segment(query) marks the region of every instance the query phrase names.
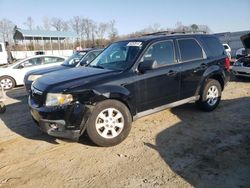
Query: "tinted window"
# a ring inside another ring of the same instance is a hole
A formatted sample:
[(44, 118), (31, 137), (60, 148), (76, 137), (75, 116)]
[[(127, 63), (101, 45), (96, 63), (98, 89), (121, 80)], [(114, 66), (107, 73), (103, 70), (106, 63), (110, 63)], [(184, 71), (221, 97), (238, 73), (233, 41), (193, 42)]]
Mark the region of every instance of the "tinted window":
[(182, 39), (178, 40), (179, 47), (182, 61), (186, 61), (198, 59), (202, 59), (203, 58), (203, 54), (202, 49), (196, 40), (192, 39)]
[(4, 51), (2, 49), (2, 45), (0, 43), (0, 52)]
[(211, 56), (214, 57), (219, 56), (224, 54), (224, 49), (222, 45), (218, 39), (214, 37), (203, 37), (203, 40), (209, 51), (208, 53), (210, 57)]
[(174, 48), (173, 43), (172, 41), (163, 41), (165, 42), (160, 42), (156, 43), (149, 47), (149, 48), (144, 55), (141, 61), (150, 60), (154, 60), (156, 61), (158, 65), (162, 65), (171, 64), (175, 62)]

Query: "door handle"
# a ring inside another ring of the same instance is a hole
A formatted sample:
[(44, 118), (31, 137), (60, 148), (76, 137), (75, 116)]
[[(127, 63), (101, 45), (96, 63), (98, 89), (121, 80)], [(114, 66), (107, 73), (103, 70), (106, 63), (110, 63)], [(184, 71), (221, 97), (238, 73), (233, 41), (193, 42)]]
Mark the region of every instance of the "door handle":
[(195, 73), (199, 71), (203, 70), (207, 68), (207, 64), (203, 63), (198, 67), (194, 69), (194, 71)]
[(171, 70), (167, 73), (167, 76), (175, 76), (177, 73), (177, 71)]

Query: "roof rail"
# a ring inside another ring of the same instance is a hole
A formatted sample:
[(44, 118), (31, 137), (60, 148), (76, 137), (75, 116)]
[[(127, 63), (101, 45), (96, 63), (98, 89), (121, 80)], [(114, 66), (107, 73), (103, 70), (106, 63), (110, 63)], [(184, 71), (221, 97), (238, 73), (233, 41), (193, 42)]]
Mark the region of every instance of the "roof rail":
[(203, 34), (207, 34), (207, 32), (205, 31), (195, 31), (197, 32), (189, 31), (158, 31), (160, 32), (156, 32), (144, 34), (141, 36), (145, 36), (158, 35), (164, 35), (179, 34), (198, 34), (202, 33)]

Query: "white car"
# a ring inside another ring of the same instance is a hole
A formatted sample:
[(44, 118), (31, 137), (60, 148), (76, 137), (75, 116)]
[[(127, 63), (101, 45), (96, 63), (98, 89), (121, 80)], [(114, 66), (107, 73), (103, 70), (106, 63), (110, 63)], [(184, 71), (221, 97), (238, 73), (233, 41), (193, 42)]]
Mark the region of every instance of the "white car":
[(28, 58), (18, 61), (12, 64), (0, 67), (0, 83), (2, 87), (6, 90), (12, 89), (14, 87), (18, 85), (22, 85), (24, 84), (23, 80), (25, 75), (28, 71), (39, 69), (44, 67), (48, 67), (61, 64), (65, 59), (66, 58), (61, 56), (47, 55), (38, 55), (36, 56), (28, 57)]
[(242, 52), (242, 57), (241, 57), (234, 63), (232, 67), (232, 71), (235, 76), (239, 78), (244, 77), (250, 77), (250, 33), (242, 36), (241, 35), (241, 40), (245, 48), (244, 52)]

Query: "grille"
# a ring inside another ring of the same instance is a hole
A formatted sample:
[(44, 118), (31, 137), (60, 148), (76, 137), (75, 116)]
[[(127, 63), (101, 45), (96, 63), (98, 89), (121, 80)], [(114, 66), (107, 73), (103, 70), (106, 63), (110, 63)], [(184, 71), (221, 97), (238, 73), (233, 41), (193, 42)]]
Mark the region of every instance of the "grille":
[(43, 93), (39, 90), (33, 87), (31, 89), (31, 94), (30, 96), (34, 103), (38, 105), (38, 106), (42, 106), (42, 105), (44, 101)]

